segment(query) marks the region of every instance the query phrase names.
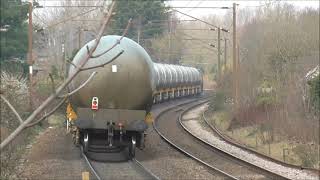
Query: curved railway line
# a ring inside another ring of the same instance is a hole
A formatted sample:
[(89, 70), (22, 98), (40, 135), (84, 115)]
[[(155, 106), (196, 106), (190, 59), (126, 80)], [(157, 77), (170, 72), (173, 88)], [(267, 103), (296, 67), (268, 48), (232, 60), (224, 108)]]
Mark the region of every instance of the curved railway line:
[(164, 111), (155, 119), (153, 125), (157, 133), (168, 143), (176, 149), (184, 154), (197, 161), (201, 164), (209, 168), (214, 172), (220, 174), (226, 178), (231, 179), (287, 179), (287, 178), (264, 169), (242, 160), (220, 149), (219, 149), (195, 136), (184, 127), (181, 120), (183, 115), (191, 109), (204, 103), (208, 102), (208, 96), (206, 98), (195, 100)]
[[(116, 162), (118, 163), (110, 162), (102, 162), (94, 161), (88, 158), (86, 154), (83, 152), (83, 148), (81, 146), (81, 154), (84, 159), (86, 163), (89, 167), (91, 171), (95, 178), (93, 178), (98, 180), (111, 179), (121, 179), (125, 178), (142, 179), (146, 179), (151, 180), (149, 179), (160, 180), (158, 179), (160, 178), (155, 175), (148, 169), (138, 160), (135, 158), (132, 159), (124, 162)], [(120, 172), (118, 173), (113, 173), (115, 172)]]
[(209, 110), (209, 109), (207, 110), (202, 112), (202, 119), (210, 130), (220, 138), (224, 141), (232, 145), (245, 150), (259, 157), (267, 160), (281, 165), (290, 168), (292, 168), (301, 170), (302, 169), (307, 170), (313, 173), (318, 174), (320, 175), (320, 170), (314, 168), (304, 167), (287, 163), (284, 162), (273, 158), (271, 157), (258, 152), (248, 147), (233, 140), (228, 136), (224, 135), (220, 130), (210, 123), (209, 123), (207, 119), (206, 114)]
[[(233, 155), (207, 142), (200, 137), (191, 132), (183, 123), (183, 115), (196, 107), (208, 102), (209, 97), (206, 94), (206, 97), (201, 97), (178, 105), (170, 108), (165, 109), (158, 114), (154, 121), (153, 126), (158, 135), (175, 149), (211, 170), (213, 174), (217, 174), (225, 179), (289, 179), (286, 177), (258, 166)], [(83, 153), (83, 149), (81, 148), (82, 155), (95, 178), (93, 179), (121, 179), (125, 178), (144, 179), (160, 179), (148, 169), (138, 160), (134, 158), (130, 160), (117, 163), (92, 161)], [(120, 178), (115, 175), (120, 173), (121, 174)], [(204, 113), (202, 113), (202, 118), (204, 118)], [(118, 171), (119, 173), (113, 173)]]

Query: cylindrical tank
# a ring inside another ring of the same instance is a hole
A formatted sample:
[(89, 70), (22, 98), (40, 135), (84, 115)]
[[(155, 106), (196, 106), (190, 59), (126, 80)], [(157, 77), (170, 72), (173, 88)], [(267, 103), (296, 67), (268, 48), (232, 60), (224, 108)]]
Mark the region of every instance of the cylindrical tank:
[(161, 80), (160, 76), (161, 78), (161, 73), (159, 68), (157, 64), (154, 63), (154, 79), (156, 88), (159, 88), (160, 86)]
[(184, 80), (184, 76), (181, 66), (176, 66), (178, 73), (178, 85), (182, 86), (181, 85), (183, 84)]
[[(92, 97), (98, 97), (99, 101), (99, 108), (114, 109), (147, 110), (151, 107), (152, 101), (152, 93), (155, 89), (153, 64), (150, 57), (144, 49), (134, 41), (127, 38), (123, 38), (118, 46), (107, 53), (99, 57), (90, 59), (84, 68), (100, 65), (108, 61), (118, 54), (123, 49), (124, 53), (111, 63), (101, 67), (80, 72), (71, 83), (69, 86), (70, 91), (74, 90), (82, 84), (89, 77), (92, 72), (96, 71), (98, 72), (92, 80), (84, 87), (72, 96), (71, 100), (75, 106), (85, 108), (91, 108), (91, 103)], [(93, 55), (97, 55), (112, 47), (121, 37), (115, 35), (102, 37), (98, 46)], [(77, 65), (87, 54), (86, 46), (92, 47), (95, 40), (91, 41), (81, 48), (74, 58), (73, 63)], [(76, 69), (71, 65), (69, 69), (69, 74), (73, 73)]]
[(202, 74), (195, 68), (176, 65), (172, 65), (164, 64), (154, 63), (154, 68), (155, 74), (154, 72), (155, 77), (154, 78), (156, 82), (156, 88), (157, 90), (169, 88), (173, 88), (181, 86), (200, 85), (201, 83), (199, 78)]
[(170, 68), (172, 72), (173, 76), (172, 87), (176, 87), (178, 84), (178, 74), (177, 69), (175, 65), (169, 65)]

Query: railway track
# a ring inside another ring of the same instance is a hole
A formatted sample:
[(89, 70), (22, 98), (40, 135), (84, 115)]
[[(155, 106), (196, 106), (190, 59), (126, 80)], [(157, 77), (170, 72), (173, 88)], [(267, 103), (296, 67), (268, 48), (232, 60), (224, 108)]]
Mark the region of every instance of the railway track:
[(94, 175), (94, 179), (100, 180), (109, 179), (146, 179), (151, 180), (149, 179), (159, 180), (159, 178), (155, 175), (148, 169), (138, 160), (135, 157), (131, 160), (120, 162), (102, 162), (94, 161), (90, 160), (87, 156), (83, 151), (83, 149), (81, 146), (81, 154), (93, 175)]
[(319, 170), (314, 168), (304, 167), (287, 163), (284, 162), (273, 158), (269, 156), (262, 154), (248, 147), (233, 140), (229, 137), (223, 134), (220, 130), (210, 123), (208, 121), (206, 117), (206, 113), (210, 110), (207, 110), (202, 113), (202, 119), (205, 123), (210, 129), (215, 134), (224, 141), (232, 145), (245, 150), (261, 158), (281, 165), (286, 167), (291, 168), (302, 170), (303, 169), (311, 172), (320, 175), (320, 171)]
[[(220, 151), (234, 158), (240, 160), (238, 161), (242, 161), (250, 166), (255, 167), (253, 168), (259, 169), (262, 173), (266, 175), (274, 178), (275, 179), (289, 179), (286, 177), (281, 175), (263, 168), (261, 168), (261, 167), (251, 163), (233, 155), (228, 152), (221, 149), (205, 141), (200, 137), (191, 132), (187, 127), (183, 124), (182, 119), (183, 114), (187, 112), (188, 111), (186, 111), (182, 113), (179, 118), (179, 123), (183, 128), (183, 129), (198, 140), (206, 144), (211, 147)], [(195, 107), (191, 107), (191, 108), (187, 110), (189, 110)]]
[(209, 98), (204, 98), (204, 99), (193, 101), (162, 112), (157, 118), (154, 123), (154, 127), (158, 134), (168, 143), (176, 149), (193, 159), (197, 161), (201, 164), (209, 168), (214, 172), (220, 174), (226, 178), (231, 179), (286, 179), (286, 178), (273, 173), (266, 170), (253, 165), (247, 162), (241, 160), (209, 144), (202, 141), (184, 128), (181, 119), (182, 115), (191, 109), (207, 102)]

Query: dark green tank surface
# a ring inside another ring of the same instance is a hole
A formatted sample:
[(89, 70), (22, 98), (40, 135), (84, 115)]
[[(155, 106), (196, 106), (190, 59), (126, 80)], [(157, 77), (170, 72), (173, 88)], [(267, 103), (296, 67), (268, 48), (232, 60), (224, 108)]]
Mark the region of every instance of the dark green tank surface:
[[(152, 93), (155, 88), (153, 77), (153, 65), (151, 59), (145, 50), (135, 42), (127, 38), (123, 38), (120, 44), (109, 52), (97, 58), (91, 58), (88, 62), (85, 67), (90, 67), (102, 64), (108, 61), (124, 49), (124, 53), (111, 63), (105, 66), (80, 72), (69, 86), (70, 91), (74, 90), (87, 80), (91, 73), (95, 71), (98, 72), (90, 82), (83, 88), (73, 95), (72, 95), (71, 100), (74, 106), (84, 108), (91, 108), (92, 97), (99, 97), (99, 108), (110, 109), (147, 110), (152, 105)], [(100, 42), (94, 54), (97, 55), (113, 46), (120, 38), (120, 36), (111, 35), (102, 37)], [(86, 45), (80, 49), (80, 50), (73, 59), (73, 63), (76, 64), (87, 55)], [(74, 67), (70, 65), (69, 74), (70, 74), (74, 71)], [(94, 44), (94, 40), (86, 44), (90, 47)]]

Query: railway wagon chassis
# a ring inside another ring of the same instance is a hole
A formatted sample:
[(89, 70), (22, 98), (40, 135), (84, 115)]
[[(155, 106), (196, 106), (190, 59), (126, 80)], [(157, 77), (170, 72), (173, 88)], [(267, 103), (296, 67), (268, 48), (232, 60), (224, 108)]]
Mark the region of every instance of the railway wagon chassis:
[[(195, 68), (178, 65), (173, 65), (154, 63), (144, 48), (132, 40), (124, 37), (112, 35), (102, 37), (96, 50), (97, 53), (102, 53), (101, 56), (91, 57), (85, 66), (85, 70), (81, 71), (71, 82), (68, 86), (70, 92), (75, 92), (70, 98), (70, 104), (76, 108), (76, 113), (71, 113), (75, 116), (70, 115), (71, 110), (67, 112), (67, 128), (71, 127), (75, 143), (83, 146), (84, 152), (96, 151), (111, 152), (128, 147), (130, 156), (134, 156), (134, 151), (136, 147), (143, 148), (145, 138), (144, 133), (147, 128), (146, 122), (150, 116), (145, 115), (149, 113), (153, 103), (157, 103), (184, 96), (200, 94), (202, 90), (202, 73)], [(75, 65), (82, 63), (82, 59), (87, 56), (87, 48), (94, 46), (95, 40), (92, 40), (82, 47), (73, 58), (72, 63)], [(93, 72), (99, 73), (93, 79), (82, 88), (78, 89)], [(69, 66), (68, 76), (76, 72), (76, 66)], [(115, 42), (119, 42), (116, 47), (111, 47)], [(107, 49), (111, 50), (107, 53), (103, 53)]]
[(135, 156), (135, 148), (137, 147), (141, 149), (144, 147), (145, 133), (144, 133), (147, 128), (147, 124), (145, 122), (146, 111), (142, 110), (134, 110), (112, 109), (105, 109), (93, 110), (89, 108), (78, 108), (77, 111), (78, 118), (74, 122), (75, 128), (76, 126), (76, 131), (74, 131), (75, 143), (83, 146), (84, 153), (93, 152), (101, 153), (106, 152), (117, 152), (126, 148), (127, 148), (129, 153), (129, 157), (132, 158)]

